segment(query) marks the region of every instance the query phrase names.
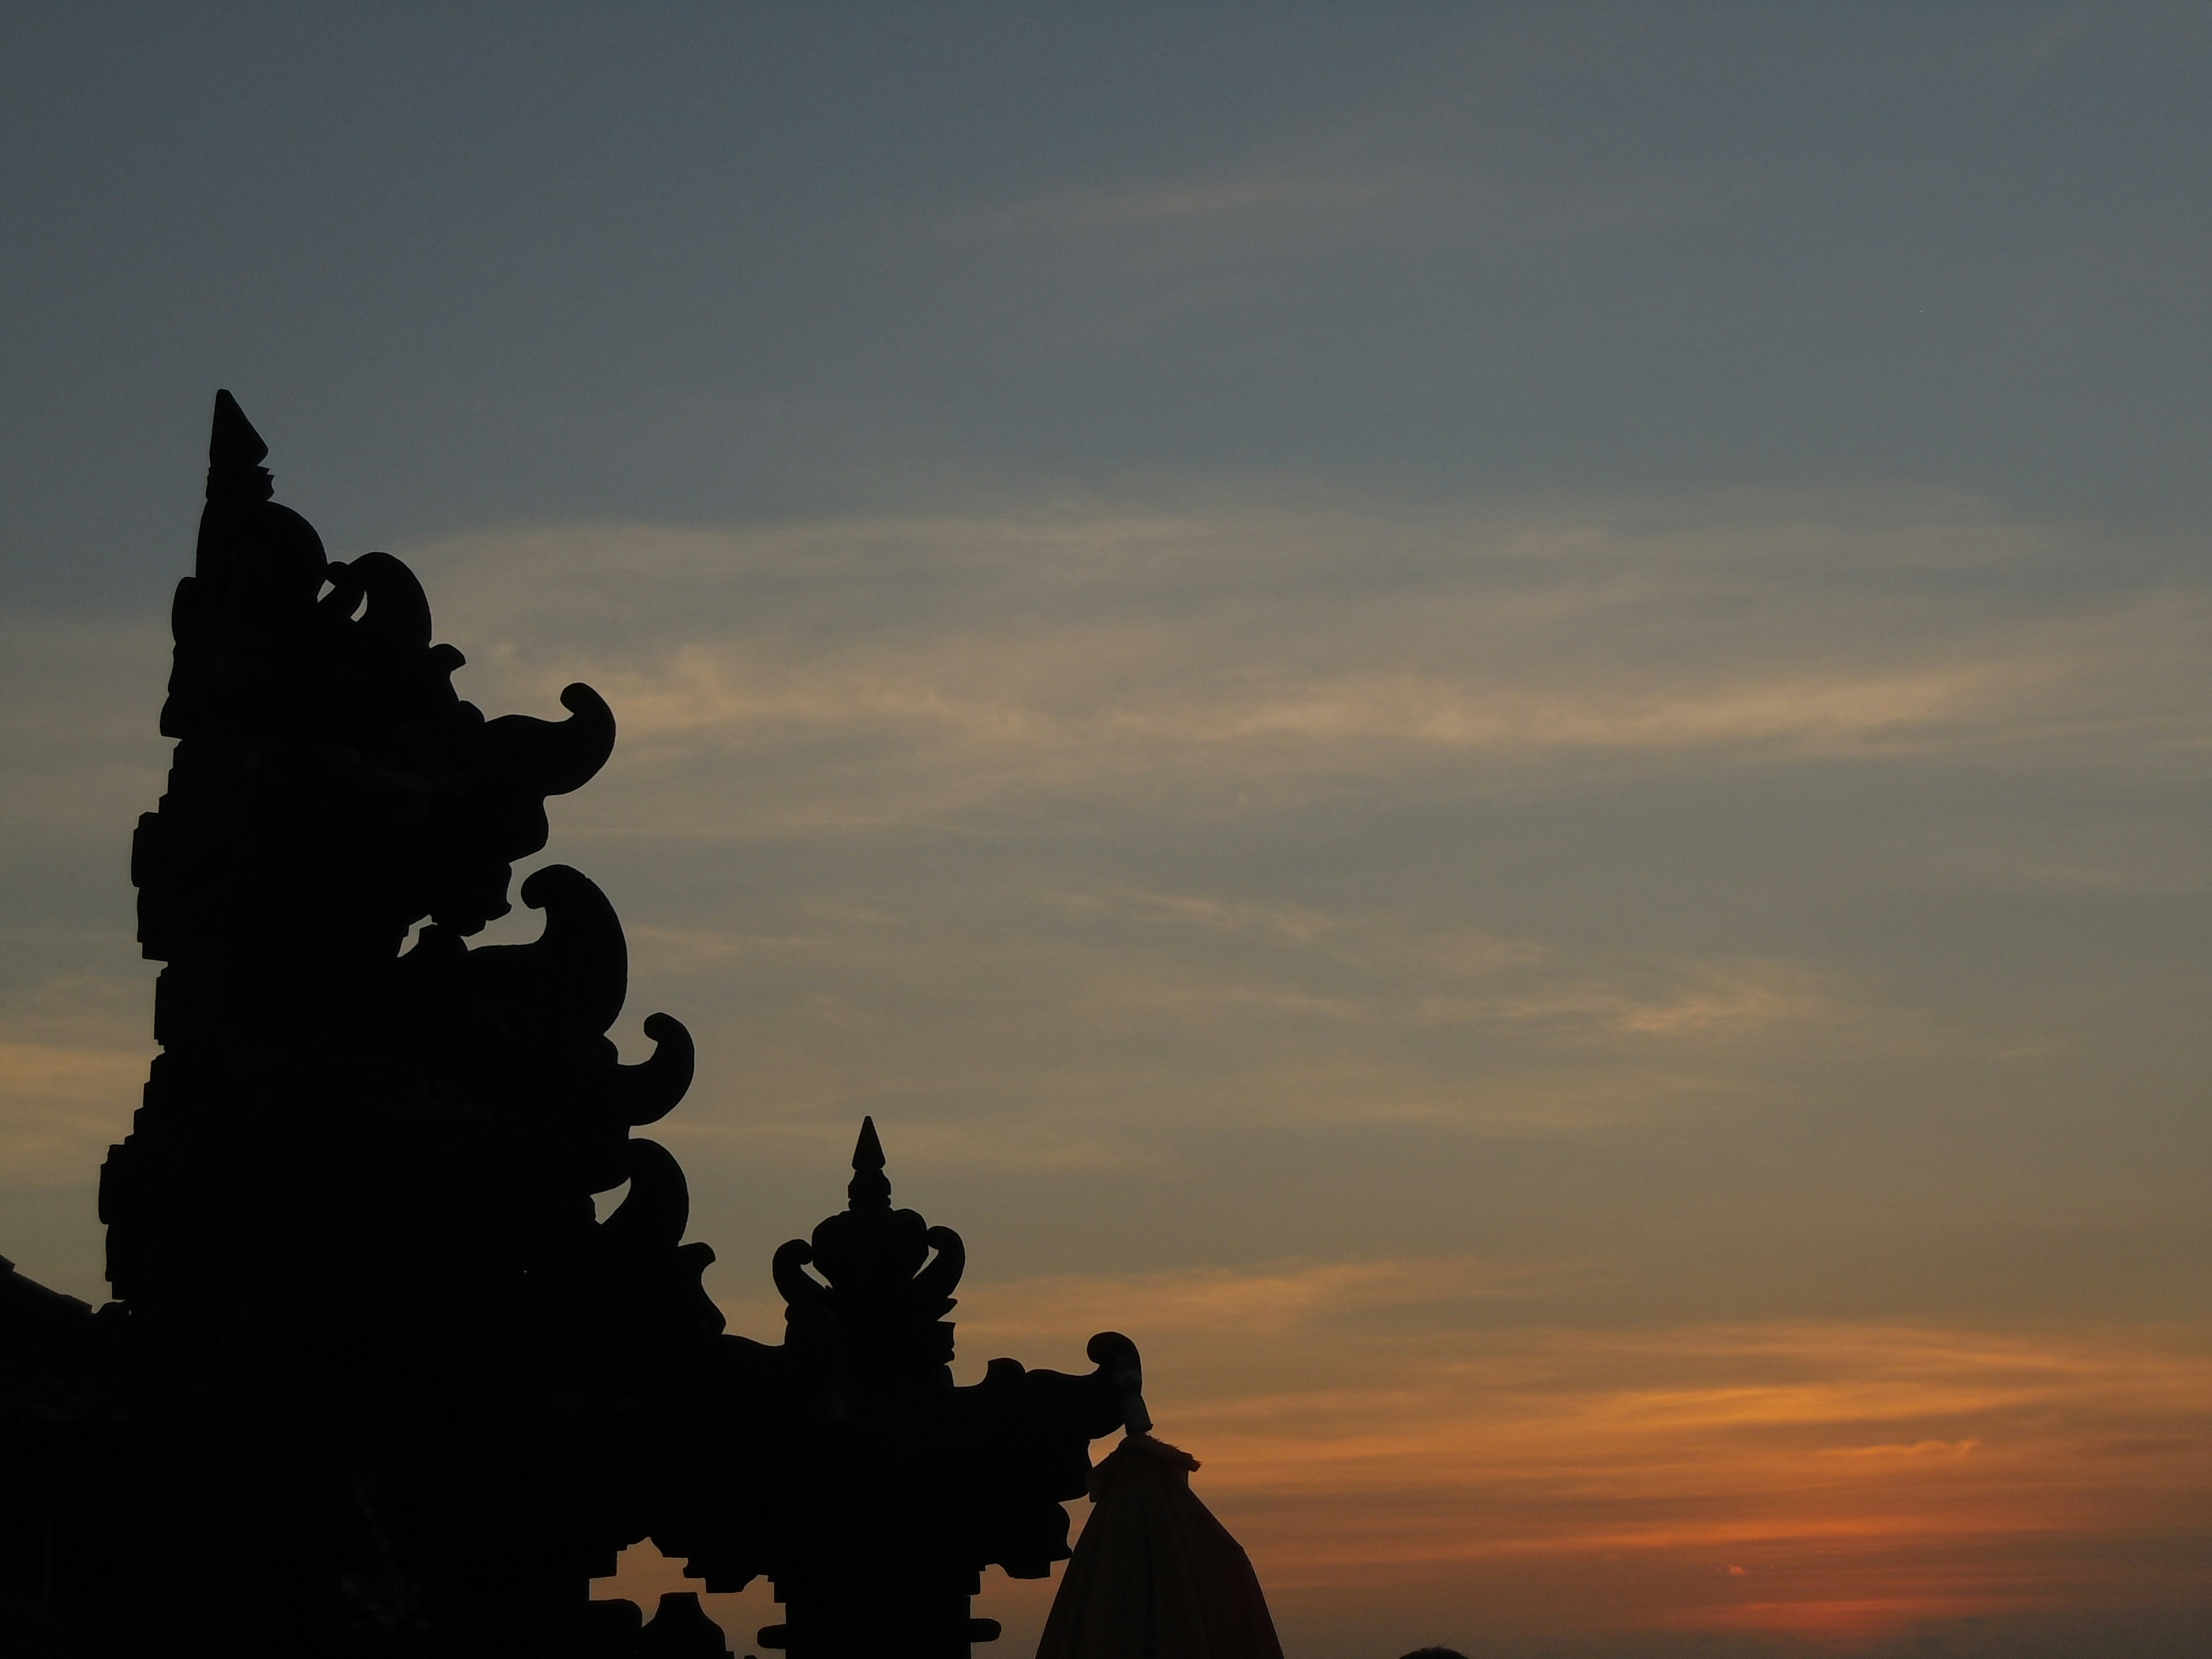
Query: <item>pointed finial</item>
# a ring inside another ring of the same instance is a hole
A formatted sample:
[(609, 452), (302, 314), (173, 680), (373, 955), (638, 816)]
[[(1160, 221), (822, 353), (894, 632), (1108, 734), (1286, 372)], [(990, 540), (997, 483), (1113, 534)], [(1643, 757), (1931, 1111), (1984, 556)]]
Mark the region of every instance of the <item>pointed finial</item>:
[(240, 494), (264, 501), (274, 495), (271, 475), (258, 465), (268, 454), (267, 446), (228, 389), (218, 389), (210, 441), (208, 495)]
[(851, 1163), (854, 1174), (848, 1186), (848, 1207), (889, 1208), (891, 1185), (882, 1172), (886, 1162), (871, 1115), (865, 1116)]

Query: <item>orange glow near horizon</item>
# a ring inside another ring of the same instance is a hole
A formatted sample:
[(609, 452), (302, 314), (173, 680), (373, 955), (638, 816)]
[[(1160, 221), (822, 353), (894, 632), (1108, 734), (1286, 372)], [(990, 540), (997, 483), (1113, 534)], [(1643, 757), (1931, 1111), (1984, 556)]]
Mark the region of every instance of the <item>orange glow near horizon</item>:
[(2212, 1500), (2212, 1358), (2188, 1332), (2150, 1328), (2006, 1333), (1894, 1324), (1784, 1322), (1597, 1330), (1494, 1321), (1528, 1288), (1466, 1261), (1413, 1261), (976, 1287), (969, 1298), (963, 1352), (1042, 1352), (1073, 1339), (1061, 1322), (1069, 1310), (1142, 1309), (1152, 1404), (1162, 1433), (1204, 1460), (1194, 1486), (1245, 1543), (1279, 1607), (1419, 1606), (1439, 1630), (1557, 1631), (1567, 1607), (1588, 1631), (1756, 1632), (1852, 1644), (1928, 1620), (2059, 1608), (2200, 1607), (2212, 1589), (2212, 1560), (2199, 1548)]

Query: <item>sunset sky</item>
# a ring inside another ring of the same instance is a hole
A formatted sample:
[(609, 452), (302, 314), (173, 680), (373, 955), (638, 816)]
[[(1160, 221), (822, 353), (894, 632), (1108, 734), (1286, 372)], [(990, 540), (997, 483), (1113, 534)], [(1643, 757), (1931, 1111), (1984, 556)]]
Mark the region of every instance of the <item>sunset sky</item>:
[[(2155, 5), (578, 6), (11, 6), (0, 17), (0, 1253), (58, 1289), (105, 1298), (94, 1182), (146, 1074), (153, 972), (134, 945), (128, 835), (161, 791), (168, 593), (190, 565), (214, 389), (230, 386), (270, 441), (277, 489), (341, 557), (386, 548), (420, 573), (474, 702), (550, 717), (571, 678), (608, 697), (622, 732), (608, 769), (554, 810), (549, 851), (603, 885), (629, 926), (634, 978), (619, 1040), (664, 1008), (699, 1037), (700, 1080), (655, 1134), (682, 1158), (733, 1330), (779, 1339), (768, 1255), (836, 1206), (860, 1115), (876, 1116), (898, 1199), (965, 1235), (960, 1376), (999, 1352), (1075, 1370), (1095, 1329), (1137, 1339), (1160, 1432), (1203, 1460), (1194, 1487), (1249, 1547), (1292, 1659), (1389, 1659), (1425, 1642), (1489, 1659), (1844, 1653), (2199, 1659), (2212, 1626), (2212, 8)], [(1050, 1591), (991, 1575), (980, 1603), (1024, 1659)], [(738, 1654), (772, 1613), (760, 1589), (711, 1601)], [(641, 1550), (611, 1589), (673, 1583)]]

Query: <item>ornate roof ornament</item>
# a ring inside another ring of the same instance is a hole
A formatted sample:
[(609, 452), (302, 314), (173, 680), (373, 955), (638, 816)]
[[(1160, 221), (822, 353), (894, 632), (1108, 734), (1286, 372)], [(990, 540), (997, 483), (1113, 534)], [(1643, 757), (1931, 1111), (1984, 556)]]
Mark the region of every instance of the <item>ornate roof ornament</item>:
[[(863, 1121), (845, 1210), (776, 1252), (771, 1271), (789, 1306), (782, 1346), (731, 1335), (700, 1282), (713, 1250), (691, 1241), (685, 1176), (668, 1150), (631, 1132), (670, 1113), (693, 1080), (692, 1039), (668, 1013), (643, 1021), (653, 1054), (625, 1065), (609, 1035), (629, 989), (625, 936), (607, 895), (574, 867), (543, 866), (519, 890), (545, 922), (527, 945), (470, 945), (510, 903), (514, 865), (547, 845), (546, 799), (587, 784), (612, 751), (615, 716), (588, 685), (563, 689), (564, 720), (485, 714), (459, 696), (420, 581), (386, 552), (333, 562), (308, 521), (275, 501), (266, 444), (228, 391), (217, 394), (196, 564), (175, 591), (173, 667), (161, 729), (177, 742), (167, 793), (140, 821), (131, 857), (143, 954), (158, 962), (153, 1070), (130, 1131), (101, 1171), (113, 1302), (98, 1314), (9, 1275), (0, 1306), (0, 1449), (10, 1455), (7, 1538), (40, 1540), (40, 1564), (0, 1559), (9, 1583), (41, 1582), (55, 1626), (173, 1652), (234, 1656), (534, 1654), (580, 1659), (714, 1651), (714, 1627), (693, 1599), (673, 1595), (648, 1625), (632, 1604), (588, 1599), (623, 1547), (650, 1535), (713, 1590), (771, 1574), (789, 1619), (761, 1636), (800, 1659), (951, 1659), (997, 1632), (967, 1612), (983, 1566), (1039, 1577), (1067, 1554), (1064, 1501), (1085, 1492), (1090, 1441), (1142, 1416), (1135, 1347), (1113, 1333), (1092, 1340), (1088, 1376), (993, 1360), (978, 1384), (955, 1386), (951, 1313), (965, 1255), (957, 1234), (893, 1206), (876, 1127)], [(603, 1222), (592, 1200), (627, 1183), (628, 1195)]]

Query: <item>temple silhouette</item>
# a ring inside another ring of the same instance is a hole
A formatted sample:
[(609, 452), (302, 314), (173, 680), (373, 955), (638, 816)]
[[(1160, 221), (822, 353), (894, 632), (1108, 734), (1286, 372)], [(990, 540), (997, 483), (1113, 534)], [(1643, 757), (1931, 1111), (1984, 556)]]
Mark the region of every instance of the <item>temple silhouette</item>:
[[(526, 945), (467, 943), (511, 907), (512, 866), (547, 844), (546, 799), (586, 786), (612, 751), (615, 715), (587, 685), (563, 690), (564, 720), (485, 716), (450, 684), (462, 654), (437, 642), (420, 582), (388, 553), (332, 562), (309, 523), (274, 500), (264, 444), (228, 392), (218, 393), (195, 568), (175, 592), (174, 666), (160, 730), (177, 745), (165, 795), (139, 822), (131, 860), (143, 954), (158, 962), (155, 1060), (141, 1106), (100, 1173), (112, 1302), (96, 1310), (0, 1267), (0, 1647), (24, 1653), (172, 1656), (720, 1656), (727, 1639), (689, 1595), (665, 1597), (656, 1613), (589, 1595), (623, 1547), (648, 1537), (711, 1592), (769, 1577), (785, 1615), (754, 1639), (794, 1659), (962, 1659), (998, 1629), (969, 1613), (984, 1566), (1035, 1578), (1069, 1555), (1063, 1501), (1085, 1494), (1092, 1439), (1146, 1422), (1137, 1349), (1113, 1332), (1093, 1338), (1080, 1376), (993, 1359), (980, 1383), (954, 1386), (952, 1307), (965, 1256), (958, 1234), (894, 1205), (875, 1126), (860, 1124), (845, 1208), (776, 1252), (769, 1270), (787, 1308), (780, 1344), (731, 1334), (700, 1284), (712, 1249), (687, 1242), (688, 1190), (675, 1157), (637, 1133), (679, 1105), (694, 1071), (691, 1038), (668, 1013), (646, 1018), (651, 1056), (625, 1066), (608, 1035), (628, 992), (625, 936), (607, 896), (577, 869), (541, 866), (519, 888), (544, 931)], [(628, 1185), (604, 1222), (592, 1200)]]

